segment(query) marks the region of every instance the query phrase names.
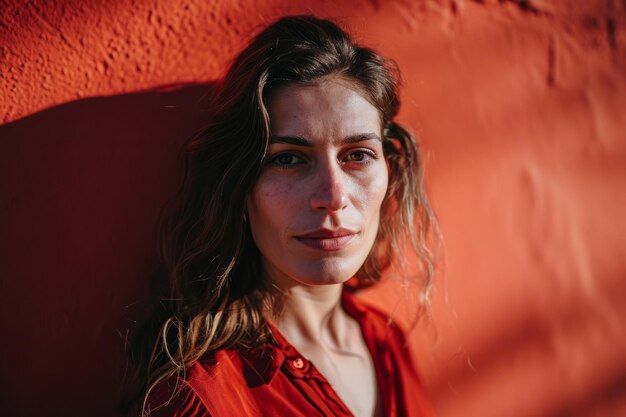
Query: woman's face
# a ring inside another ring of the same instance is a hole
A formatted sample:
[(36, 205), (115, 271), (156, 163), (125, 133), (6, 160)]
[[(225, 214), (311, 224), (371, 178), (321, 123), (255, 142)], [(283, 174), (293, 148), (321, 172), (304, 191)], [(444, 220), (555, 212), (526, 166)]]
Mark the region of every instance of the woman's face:
[(271, 136), (265, 165), (248, 199), (247, 208), (253, 238), (261, 253), (265, 278), (282, 287), (295, 284), (315, 285), (343, 283), (355, 274), (363, 264), (373, 245), (378, 231), (380, 209), (388, 186), (388, 172), (381, 139), (381, 125), (379, 112), (347, 81), (337, 78), (327, 78), (314, 85), (290, 84), (280, 87), (270, 95), (267, 105), (270, 119)]

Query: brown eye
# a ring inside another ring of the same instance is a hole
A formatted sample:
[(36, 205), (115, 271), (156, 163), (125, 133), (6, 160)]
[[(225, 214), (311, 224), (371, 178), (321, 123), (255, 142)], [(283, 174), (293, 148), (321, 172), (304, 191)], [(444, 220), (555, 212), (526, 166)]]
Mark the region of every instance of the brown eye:
[(363, 153), (365, 152), (354, 152), (356, 153), (352, 153), (349, 157), (352, 161), (363, 161), (366, 157), (367, 156)]
[(373, 153), (363, 150), (358, 150), (351, 153), (346, 157), (345, 161), (349, 162), (366, 163), (373, 159), (376, 159), (376, 157)]

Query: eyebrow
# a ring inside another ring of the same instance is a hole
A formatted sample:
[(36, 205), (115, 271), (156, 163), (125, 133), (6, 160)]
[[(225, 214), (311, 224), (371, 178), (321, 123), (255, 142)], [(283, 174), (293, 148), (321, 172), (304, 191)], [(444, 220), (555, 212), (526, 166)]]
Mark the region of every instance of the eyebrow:
[[(299, 136), (271, 136), (269, 142), (270, 144), (277, 143), (289, 144), (306, 147), (313, 147), (312, 141), (306, 138)], [(346, 145), (364, 141), (377, 140), (382, 142), (382, 140), (377, 134), (373, 133), (362, 133), (345, 137), (340, 140), (340, 145)]]

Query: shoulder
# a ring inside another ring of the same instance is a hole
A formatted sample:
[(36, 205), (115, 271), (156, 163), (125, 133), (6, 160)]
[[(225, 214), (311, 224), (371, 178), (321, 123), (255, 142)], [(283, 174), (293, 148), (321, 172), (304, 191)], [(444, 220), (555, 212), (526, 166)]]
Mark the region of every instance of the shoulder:
[(149, 394), (142, 416), (151, 417), (207, 417), (211, 416), (202, 400), (187, 382), (182, 378), (176, 376), (158, 384)]
[(403, 410), (402, 415), (419, 416), (435, 416), (427, 396), (426, 392), (417, 368), (414, 354), (407, 343), (406, 332), (385, 312), (353, 296), (348, 300), (344, 300), (344, 304), (351, 313), (360, 321), (365, 339), (373, 349), (375, 360), (380, 368), (384, 370), (388, 384), (392, 386), (396, 403), (399, 409)]
[(347, 312), (358, 320), (366, 337), (371, 337), (381, 342), (396, 344), (400, 346), (406, 346), (406, 332), (389, 314), (359, 298), (351, 294), (344, 292), (342, 303)]
[(163, 417), (167, 416), (186, 417), (230, 416), (229, 411), (234, 409), (247, 410), (255, 409), (254, 405), (248, 395), (250, 382), (246, 378), (248, 365), (236, 350), (221, 350), (212, 355), (210, 359), (201, 359), (191, 364), (185, 371), (159, 384), (149, 396), (149, 407), (145, 408), (151, 412), (146, 417)]
[(211, 390), (216, 395), (222, 395), (225, 388), (232, 385), (238, 373), (233, 370), (237, 367), (232, 362), (236, 356), (227, 351), (216, 352), (215, 359), (208, 361), (197, 361), (192, 364), (184, 371), (158, 384), (150, 394), (145, 410), (147, 417), (208, 417), (213, 415), (210, 411), (210, 398), (207, 394)]
[(388, 372), (394, 372), (409, 385), (417, 387), (421, 384), (413, 352), (410, 348), (405, 330), (385, 312), (350, 294), (347, 299), (344, 295), (344, 305), (349, 314), (353, 315), (360, 323), (363, 336), (371, 351), (378, 355), (378, 359), (383, 361), (386, 367), (390, 367)]

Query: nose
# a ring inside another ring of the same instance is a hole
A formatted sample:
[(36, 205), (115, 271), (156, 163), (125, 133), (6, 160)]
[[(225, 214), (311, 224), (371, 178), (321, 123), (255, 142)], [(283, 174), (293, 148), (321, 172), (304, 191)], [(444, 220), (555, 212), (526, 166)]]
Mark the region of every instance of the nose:
[(315, 178), (312, 184), (310, 202), (311, 208), (318, 210), (325, 210), (329, 212), (335, 212), (340, 211), (346, 207), (348, 203), (348, 181), (345, 174), (336, 161), (327, 161), (317, 167), (314, 174)]

